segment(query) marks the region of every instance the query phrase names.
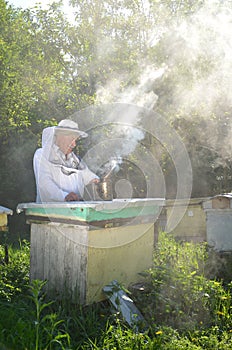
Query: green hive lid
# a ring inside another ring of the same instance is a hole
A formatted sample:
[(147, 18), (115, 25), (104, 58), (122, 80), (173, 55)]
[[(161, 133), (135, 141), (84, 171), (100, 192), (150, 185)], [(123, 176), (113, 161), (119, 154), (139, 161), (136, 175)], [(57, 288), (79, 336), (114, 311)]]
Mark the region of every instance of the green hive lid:
[(141, 216), (153, 216), (157, 214), (160, 208), (164, 204), (164, 200), (159, 198), (155, 199), (152, 198), (146, 199), (116, 199), (112, 201), (87, 202), (49, 203), (22, 203), (17, 206), (17, 212), (19, 213), (25, 211), (26, 216), (33, 216), (41, 219), (45, 217), (50, 218), (52, 222), (53, 218), (87, 222), (102, 221), (116, 219), (123, 219)]

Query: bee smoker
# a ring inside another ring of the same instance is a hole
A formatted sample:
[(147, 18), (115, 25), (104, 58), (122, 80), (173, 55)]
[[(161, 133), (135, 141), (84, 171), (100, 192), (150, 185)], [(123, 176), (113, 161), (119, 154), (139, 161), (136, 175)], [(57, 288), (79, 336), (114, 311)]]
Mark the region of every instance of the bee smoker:
[(113, 198), (113, 193), (112, 182), (110, 178), (110, 176), (116, 167), (118, 163), (114, 163), (110, 170), (105, 176), (101, 178), (99, 183), (96, 184), (96, 189), (98, 194), (102, 200), (112, 200)]
[(114, 162), (113, 166), (111, 168), (106, 175), (105, 175), (101, 177), (99, 182), (97, 183), (92, 183), (86, 186), (87, 187), (86, 189), (88, 200), (101, 201), (109, 201), (113, 200), (113, 186), (112, 181), (110, 177), (114, 170), (117, 166), (117, 162)]
[(96, 188), (97, 195), (99, 196), (101, 200), (108, 201), (112, 200), (113, 199), (113, 195), (112, 184), (111, 180), (109, 179), (102, 178), (99, 183), (95, 184)]
[(93, 183), (91, 184), (92, 186), (91, 190), (92, 194), (92, 199), (94, 200), (98, 200), (109, 201), (113, 200), (113, 191), (112, 182), (110, 178), (110, 176), (115, 168), (117, 164), (114, 164), (110, 170), (107, 174), (100, 178), (100, 182), (98, 183)]
[(110, 201), (114, 198), (113, 197), (112, 183), (110, 179), (106, 179), (102, 178), (101, 177), (100, 182), (96, 183), (92, 183), (86, 186), (87, 197), (88, 199), (86, 200), (101, 201)]

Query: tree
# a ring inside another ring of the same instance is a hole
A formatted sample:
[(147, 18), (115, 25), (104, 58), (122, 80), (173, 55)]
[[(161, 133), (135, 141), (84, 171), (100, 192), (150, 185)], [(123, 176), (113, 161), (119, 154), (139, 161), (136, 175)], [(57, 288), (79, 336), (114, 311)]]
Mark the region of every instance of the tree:
[[(44, 10), (39, 6), (29, 10), (15, 9), (7, 4), (5, 0), (0, 0), (0, 28), (1, 32), (0, 55), (1, 62), (0, 71), (0, 137), (1, 163), (6, 165), (0, 171), (1, 186), (0, 191), (5, 204), (9, 203), (6, 194), (11, 189), (10, 196), (15, 204), (22, 199), (33, 200), (34, 196), (33, 177), (31, 162), (34, 150), (39, 143), (42, 129), (48, 125), (53, 125), (63, 118), (69, 116), (76, 111), (99, 102), (108, 103), (119, 101), (141, 105), (148, 101), (148, 107), (159, 113), (180, 136), (187, 148), (192, 162), (194, 178), (194, 196), (207, 195), (223, 190), (229, 191), (231, 183), (231, 164), (230, 160), (231, 148), (229, 143), (231, 126), (230, 85), (230, 77), (227, 72), (231, 70), (230, 53), (231, 38), (222, 25), (223, 22), (230, 28), (230, 3), (202, 1), (124, 0), (71, 0), (76, 16), (76, 23), (69, 23), (61, 10), (62, 2), (53, 3), (48, 9)], [(165, 155), (164, 148), (157, 150), (157, 139), (145, 144), (153, 153), (161, 164), (167, 183), (172, 184), (175, 177), (175, 170), (169, 156)], [(30, 191), (21, 191), (26, 187), (24, 181), (30, 185)], [(31, 169), (27, 179), (25, 175), (28, 168)], [(14, 150), (14, 157), (11, 157), (11, 146)], [(199, 173), (204, 175), (199, 183)], [(213, 129), (214, 133), (209, 138), (209, 132)], [(87, 116), (91, 125), (91, 116)], [(21, 169), (19, 178), (17, 169)], [(21, 162), (23, 156), (25, 163)]]

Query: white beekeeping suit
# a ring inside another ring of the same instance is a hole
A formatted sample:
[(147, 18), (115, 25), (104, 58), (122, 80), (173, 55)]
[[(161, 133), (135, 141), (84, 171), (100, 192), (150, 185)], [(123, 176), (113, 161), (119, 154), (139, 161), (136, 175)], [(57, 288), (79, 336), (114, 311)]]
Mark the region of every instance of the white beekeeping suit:
[[(34, 174), (35, 174), (37, 195), (35, 201), (39, 203), (44, 202), (61, 202), (65, 201), (65, 197), (71, 192), (78, 194), (78, 197), (83, 197), (84, 191), (84, 186), (91, 182), (93, 180), (98, 178), (96, 174), (89, 170), (86, 164), (72, 152), (67, 156), (64, 155), (56, 144), (56, 132), (62, 122), (56, 127), (48, 127), (43, 130), (42, 137), (42, 148), (36, 150), (33, 160)], [(80, 135), (84, 138), (88, 135), (80, 131)]]

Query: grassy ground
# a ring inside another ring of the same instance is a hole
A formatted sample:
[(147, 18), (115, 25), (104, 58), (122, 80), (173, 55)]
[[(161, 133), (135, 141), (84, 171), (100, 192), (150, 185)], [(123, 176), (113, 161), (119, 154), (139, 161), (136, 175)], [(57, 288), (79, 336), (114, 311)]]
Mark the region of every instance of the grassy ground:
[(18, 247), (9, 246), (9, 263), (5, 264), (5, 254), (4, 245), (0, 245), (0, 349), (14, 350), (77, 349), (116, 349), (121, 350), (128, 349), (159, 349), (164, 350), (194, 349), (230, 350), (232, 341), (232, 311), (231, 300), (232, 284), (230, 280), (232, 268), (231, 256), (219, 256), (208, 248), (206, 244), (196, 244), (176, 242), (172, 237), (164, 233), (160, 233), (159, 241), (154, 252), (154, 267), (142, 275), (139, 287), (132, 286), (129, 291), (136, 305), (145, 317), (148, 327), (145, 331), (136, 332), (127, 325), (118, 313), (112, 311), (111, 307), (107, 301), (86, 307), (71, 304), (67, 299), (60, 302), (53, 300), (47, 300), (43, 294), (44, 281), (34, 281), (29, 285), (29, 260), (30, 246), (27, 241), (20, 242)]

